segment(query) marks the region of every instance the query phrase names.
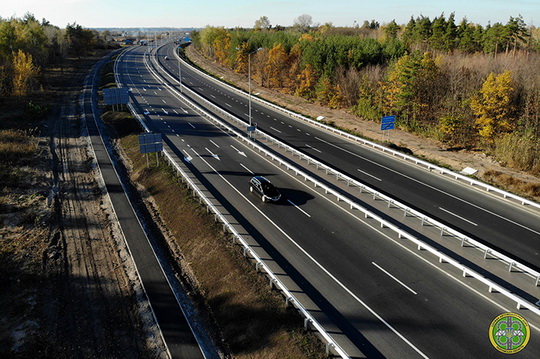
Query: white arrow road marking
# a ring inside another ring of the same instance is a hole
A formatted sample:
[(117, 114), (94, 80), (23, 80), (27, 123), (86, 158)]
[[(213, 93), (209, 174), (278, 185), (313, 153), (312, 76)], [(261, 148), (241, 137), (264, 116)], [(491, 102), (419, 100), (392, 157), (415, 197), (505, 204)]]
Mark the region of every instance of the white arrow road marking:
[(219, 156), (215, 154), (207, 148), (205, 146), (205, 149), (208, 150), (206, 151), (210, 153), (212, 157), (217, 158), (215, 159), (220, 160)]
[(184, 108), (181, 107), (181, 109), (184, 113), (188, 114), (188, 110), (187, 112)]
[(406, 338), (363, 301), (341, 282), (337, 278), (318, 262), (300, 245), (282, 229), (261, 211), (224, 177), (208, 162), (194, 150), (193, 150), (201, 159), (204, 162), (234, 190), (241, 196), (270, 223), (279, 231), (308, 258), (331, 278), (337, 284), (353, 298), (374, 316), (422, 357), (426, 359), (429, 358), (417, 348)]
[(235, 147), (232, 145), (231, 146), (232, 148), (238, 152), (238, 154), (247, 158), (247, 155), (243, 152), (239, 150)]

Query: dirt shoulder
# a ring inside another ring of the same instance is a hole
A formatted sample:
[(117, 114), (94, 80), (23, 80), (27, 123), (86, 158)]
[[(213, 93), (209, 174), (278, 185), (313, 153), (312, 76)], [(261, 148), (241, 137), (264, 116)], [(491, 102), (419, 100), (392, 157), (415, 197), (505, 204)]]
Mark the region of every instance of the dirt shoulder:
[[(491, 157), (481, 152), (467, 151), (451, 151), (446, 149), (443, 144), (433, 140), (425, 138), (397, 129), (383, 133), (380, 129), (380, 124), (362, 119), (343, 110), (335, 110), (312, 103), (304, 99), (262, 87), (252, 81), (252, 93), (260, 97), (293, 111), (312, 118), (324, 116), (324, 121), (334, 124), (340, 128), (353, 131), (362, 137), (382, 143), (388, 141), (400, 147), (412, 151), (415, 156), (436, 162), (458, 172), (469, 166), (479, 171), (475, 176), (483, 181), (505, 189), (509, 191), (535, 200), (540, 202), (540, 178), (525, 172), (512, 169), (501, 165)], [(208, 72), (246, 91), (248, 87), (247, 77), (225, 68), (219, 64), (208, 59), (196, 50), (192, 45), (186, 49), (186, 54), (194, 63)]]
[[(121, 238), (111, 220), (111, 209), (96, 179), (98, 173), (88, 139), (83, 135), (78, 103), (83, 80), (93, 63), (100, 59), (96, 57), (74, 61), (64, 69), (52, 69), (45, 72), (46, 90), (41, 101), (51, 109), (47, 119), (36, 125), (41, 129), (39, 135), (29, 137), (28, 141), (35, 143), (35, 150), (30, 160), (29, 176), (20, 176), (15, 197), (3, 191), (1, 221), (0, 249), (3, 264), (9, 263), (9, 267), (2, 270), (2, 292), (0, 312), (2, 332), (0, 341), (3, 353), (15, 358), (40, 357), (76, 358), (102, 357), (113, 358), (138, 357), (159, 357), (161, 348), (151, 340), (143, 329), (133, 280), (125, 253), (119, 245)], [(32, 206), (21, 206), (21, 199), (31, 199)]]

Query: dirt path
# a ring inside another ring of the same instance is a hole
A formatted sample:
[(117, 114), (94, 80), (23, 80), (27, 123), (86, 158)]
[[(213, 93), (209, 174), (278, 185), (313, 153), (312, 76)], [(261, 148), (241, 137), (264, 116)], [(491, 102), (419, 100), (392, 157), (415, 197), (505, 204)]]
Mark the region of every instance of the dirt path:
[[(144, 312), (137, 300), (135, 277), (116, 226), (110, 219), (112, 212), (97, 180), (98, 173), (87, 137), (81, 134), (82, 127), (78, 103), (83, 79), (95, 58), (70, 75), (69, 79), (55, 88), (57, 100), (46, 123), (48, 141), (41, 140), (42, 145), (40, 161), (51, 164), (47, 177), (50, 183), (40, 183), (41, 192), (48, 190), (49, 195), (41, 204), (41, 212), (48, 212), (48, 219), (27, 231), (40, 233), (31, 237), (37, 243), (21, 255), (23, 264), (40, 257), (41, 271), (37, 272), (38, 284), (30, 296), (21, 297), (16, 293), (8, 293), (16, 300), (31, 301), (31, 305), (7, 313), (2, 322), (4, 328), (11, 332), (11, 340), (2, 338), (6, 347), (2, 349), (12, 357), (101, 358), (131, 358), (160, 357), (163, 353), (160, 343), (147, 334), (139, 313)], [(30, 273), (24, 273), (25, 266), (20, 264), (19, 275), (23, 278)], [(38, 191), (37, 187), (29, 187), (30, 190)], [(30, 290), (21, 285), (23, 291)]]
[(53, 303), (45, 312), (49, 317), (47, 323), (55, 323), (50, 329), (64, 346), (62, 351), (69, 357), (75, 358), (100, 357), (138, 357), (145, 347), (144, 340), (137, 330), (140, 326), (132, 298), (133, 293), (120, 258), (117, 253), (108, 218), (109, 209), (104, 208), (102, 195), (95, 180), (96, 174), (85, 139), (80, 136), (80, 123), (77, 113), (77, 93), (62, 107), (60, 116), (51, 120), (53, 128), (51, 146), (58, 159), (53, 169), (57, 171), (59, 183), (52, 187), (58, 189), (54, 201), (56, 222), (53, 227), (49, 253), (44, 258), (44, 264), (51, 277), (49, 299), (46, 304)]
[[(458, 172), (467, 167), (471, 167), (478, 170), (477, 177), (486, 182), (493, 183), (510, 191), (526, 196), (532, 196), (531, 192), (538, 191), (535, 201), (540, 201), (540, 178), (527, 173), (502, 166), (491, 157), (481, 152), (463, 151), (447, 151), (442, 144), (436, 141), (414, 135), (410, 133), (396, 129), (383, 134), (378, 123), (363, 120), (343, 110), (336, 110), (317, 105), (302, 98), (261, 87), (252, 80), (252, 93), (295, 112), (314, 118), (325, 116), (324, 121), (335, 124), (342, 128), (353, 130), (366, 138), (381, 142), (388, 140), (398, 146), (411, 150), (415, 156), (439, 162)], [(225, 68), (215, 62), (210, 61), (199, 53), (193, 46), (189, 46), (186, 52), (191, 61), (210, 73), (214, 74), (226, 81), (234, 84), (247, 92), (247, 77)], [(535, 186), (536, 190), (530, 191), (531, 186)]]

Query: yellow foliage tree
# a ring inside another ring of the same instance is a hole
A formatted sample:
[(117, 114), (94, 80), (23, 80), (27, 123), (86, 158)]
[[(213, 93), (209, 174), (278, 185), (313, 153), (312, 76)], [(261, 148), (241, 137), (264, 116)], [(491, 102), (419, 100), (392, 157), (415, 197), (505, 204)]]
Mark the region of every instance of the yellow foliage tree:
[(235, 67), (234, 71), (238, 73), (247, 73), (248, 71), (248, 63), (249, 43), (245, 42), (242, 42), (236, 50), (236, 60)]
[(33, 80), (35, 79), (39, 72), (39, 67), (34, 66), (31, 55), (26, 53), (22, 50), (18, 50), (17, 52), (12, 53), (13, 63), (13, 94), (16, 96), (23, 96), (27, 95), (31, 88)]
[(285, 70), (288, 62), (288, 55), (286, 51), (281, 43), (277, 43), (268, 51), (268, 58), (264, 67), (265, 70), (268, 77), (268, 83), (269, 87), (275, 87), (279, 88), (283, 86), (283, 78), (285, 74)]
[(231, 44), (231, 37), (230, 33), (226, 33), (224, 37), (215, 39), (213, 45), (214, 49), (214, 53), (219, 63), (226, 66), (230, 66), (230, 62), (228, 56), (228, 52), (230, 48)]
[(297, 79), (299, 75), (301, 67), (302, 54), (302, 50), (300, 44), (295, 44), (291, 49), (288, 56), (287, 73), (285, 74), (284, 85), (285, 87), (294, 93), (297, 87)]
[(296, 90), (296, 95), (310, 99), (314, 97), (314, 91), (317, 80), (316, 74), (313, 68), (310, 64), (307, 64), (297, 77), (298, 81), (298, 86)]
[(477, 117), (476, 122), (480, 136), (492, 143), (496, 135), (509, 132), (513, 130), (515, 123), (515, 118), (513, 118), (514, 110), (512, 105), (514, 92), (515, 91), (511, 71), (506, 71), (498, 75), (490, 73), (483, 84), (479, 94), (475, 96), (471, 99), (471, 108)]

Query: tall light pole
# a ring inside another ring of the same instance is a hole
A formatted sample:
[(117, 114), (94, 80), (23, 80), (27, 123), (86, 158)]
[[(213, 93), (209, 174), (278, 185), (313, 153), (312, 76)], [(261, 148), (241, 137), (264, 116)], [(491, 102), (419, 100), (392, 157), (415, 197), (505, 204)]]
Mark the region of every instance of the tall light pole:
[(182, 94), (182, 80), (181, 65), (180, 50), (180, 46), (177, 47), (178, 51), (178, 63), (179, 79), (179, 83), (180, 91)]
[(253, 51), (248, 54), (248, 104), (249, 102), (248, 109), (248, 114), (249, 122), (248, 133), (251, 138), (252, 126), (252, 117), (251, 90), (251, 55), (263, 49), (261, 47), (257, 49)]

